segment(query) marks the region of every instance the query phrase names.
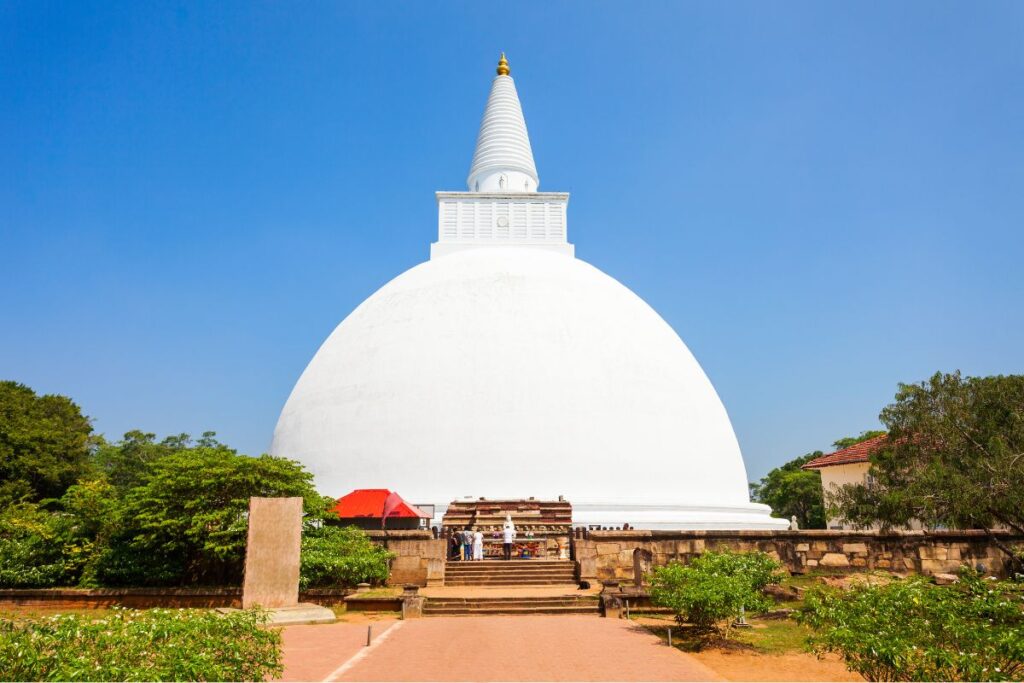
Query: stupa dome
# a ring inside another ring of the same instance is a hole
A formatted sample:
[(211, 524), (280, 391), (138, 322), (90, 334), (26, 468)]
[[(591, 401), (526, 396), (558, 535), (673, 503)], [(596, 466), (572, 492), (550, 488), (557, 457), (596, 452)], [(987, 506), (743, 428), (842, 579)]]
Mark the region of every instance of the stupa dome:
[[(650, 306), (621, 283), (575, 256), (566, 236), (567, 193), (472, 191), (468, 192), (439, 192), (438, 238), (429, 261), (413, 267), (386, 284), (347, 316), (322, 345), (292, 390), (274, 432), (271, 453), (303, 462), (314, 474), (319, 490), (336, 496), (355, 488), (390, 488), (416, 504), (444, 504), (461, 497), (566, 499), (572, 502), (576, 524), (632, 525), (637, 528), (786, 528), (787, 521), (771, 518), (768, 506), (749, 503), (745, 466), (729, 418), (712, 384), (679, 336)], [(509, 127), (501, 118), (522, 119), (521, 109), (507, 102), (511, 78), (506, 64), (495, 80), (482, 127)], [(523, 171), (521, 154), (494, 155), (486, 173), (507, 177)]]

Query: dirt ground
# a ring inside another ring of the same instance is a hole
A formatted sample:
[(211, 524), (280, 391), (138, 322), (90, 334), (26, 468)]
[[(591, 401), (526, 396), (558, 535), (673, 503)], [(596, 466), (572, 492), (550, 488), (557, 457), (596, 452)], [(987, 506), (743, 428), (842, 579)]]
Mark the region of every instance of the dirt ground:
[(864, 681), (862, 677), (855, 673), (849, 671), (837, 656), (829, 656), (821, 660), (810, 654), (794, 653), (774, 655), (744, 652), (732, 652), (717, 650), (690, 653), (696, 659), (729, 681)]

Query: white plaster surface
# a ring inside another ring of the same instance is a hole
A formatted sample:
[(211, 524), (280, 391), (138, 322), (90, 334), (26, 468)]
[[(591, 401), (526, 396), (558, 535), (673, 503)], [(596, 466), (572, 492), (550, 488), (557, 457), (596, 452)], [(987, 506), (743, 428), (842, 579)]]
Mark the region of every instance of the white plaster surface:
[(281, 413), (271, 447), (273, 454), (300, 460), (314, 472), (320, 491), (337, 497), (355, 488), (389, 487), (410, 500), (443, 504), (461, 496), (566, 498), (595, 523), (629, 523), (639, 528), (786, 528), (787, 522), (770, 518), (768, 507), (749, 503), (744, 464), (728, 416), (711, 383), (681, 339), (654, 310), (622, 284), (581, 260), (540, 250), (507, 246), (463, 251), (418, 265), (389, 282), (354, 310), (327, 339), (303, 373)]
[(536, 192), (540, 185), (524, 117), (513, 77), (506, 75), (498, 75), (493, 79), (490, 93), (485, 109), (466, 186), (470, 192)]

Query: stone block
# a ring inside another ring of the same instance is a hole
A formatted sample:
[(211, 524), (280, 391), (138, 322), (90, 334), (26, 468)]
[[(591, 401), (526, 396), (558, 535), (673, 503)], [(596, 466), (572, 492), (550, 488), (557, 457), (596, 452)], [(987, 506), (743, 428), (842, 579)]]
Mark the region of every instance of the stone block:
[(809, 551), (810, 547), (809, 543), (799, 543), (795, 545), (795, 552), (805, 552)]
[(812, 548), (814, 551), (825, 552), (829, 551), (828, 543), (824, 541), (814, 541), (812, 544)]
[(427, 558), (426, 575), (426, 586), (432, 586), (443, 585), (445, 574), (445, 562), (443, 559)]
[(916, 570), (916, 564), (913, 558), (905, 557), (903, 559), (903, 564), (905, 569), (912, 571)]
[(842, 544), (842, 552), (848, 554), (867, 554), (868, 550), (867, 545), (862, 542), (857, 543), (846, 543)]
[(603, 616), (607, 618), (621, 618), (623, 605), (621, 600), (616, 597), (602, 597), (603, 611)]
[(876, 567), (882, 569), (886, 569), (891, 568), (892, 564), (889, 559), (880, 559), (876, 561)]
[(819, 562), (818, 560), (814, 559), (808, 559), (806, 563), (808, 567), (814, 567), (818, 566)]
[(588, 580), (592, 581), (596, 580), (597, 574), (597, 565), (596, 558), (582, 558), (579, 560), (580, 576), (581, 580)]
[(922, 573), (932, 574), (941, 573), (946, 573), (956, 569), (957, 563), (951, 563), (945, 560), (941, 560), (927, 559), (920, 562)]
[(597, 555), (617, 555), (621, 549), (620, 543), (608, 542), (598, 542), (596, 545), (596, 551)]
[(867, 567), (867, 560), (862, 557), (854, 557), (850, 562), (852, 567)]
[(822, 557), (820, 561), (820, 565), (826, 567), (847, 567), (851, 565), (847, 557), (841, 553), (829, 552)]
[(957, 575), (946, 573), (937, 573), (933, 575), (934, 582), (938, 585), (951, 585), (958, 582), (959, 580)]
[(402, 619), (422, 618), (423, 614), (423, 608), (426, 598), (417, 595), (402, 598)]
[(298, 590), (301, 535), (302, 498), (250, 498), (242, 600), (243, 609), (259, 605), (268, 609), (297, 607), (298, 603)]

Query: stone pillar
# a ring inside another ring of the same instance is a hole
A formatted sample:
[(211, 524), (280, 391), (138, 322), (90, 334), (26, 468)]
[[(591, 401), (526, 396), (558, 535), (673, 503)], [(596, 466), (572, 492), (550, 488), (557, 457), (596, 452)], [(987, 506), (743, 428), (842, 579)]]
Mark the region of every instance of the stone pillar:
[(246, 609), (258, 606), (270, 610), (270, 623), (281, 625), (309, 623), (333, 623), (335, 619), (333, 611), (320, 605), (298, 602), (302, 516), (302, 498), (254, 498), (250, 499), (242, 606)]
[(254, 498), (250, 499), (242, 604), (245, 609), (258, 606), (268, 609), (297, 606), (298, 602), (298, 590), (300, 559), (302, 498)]

